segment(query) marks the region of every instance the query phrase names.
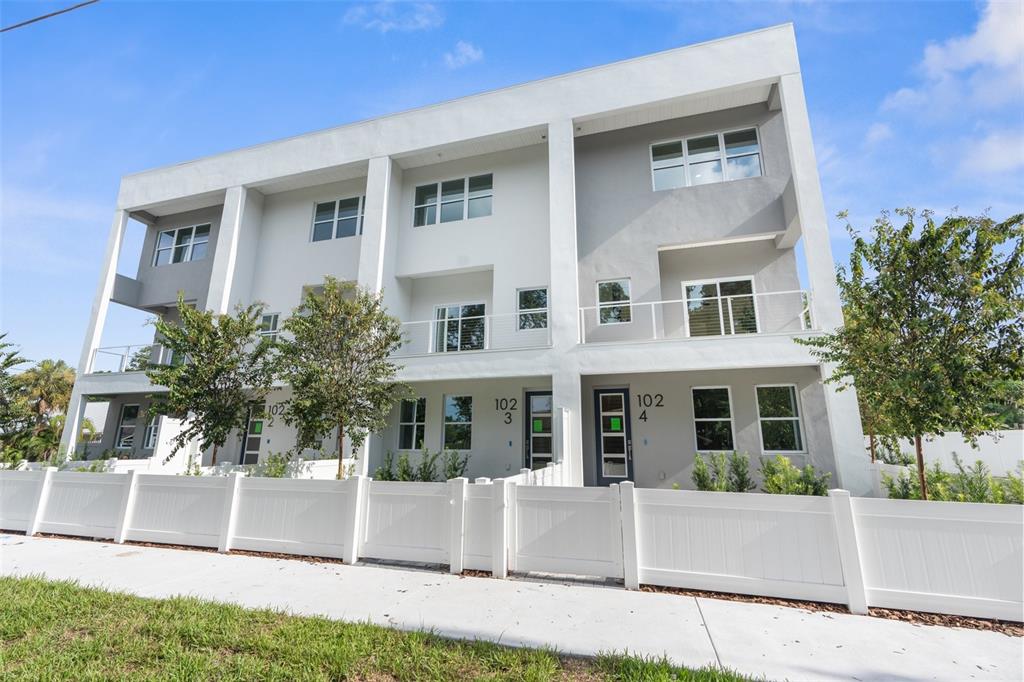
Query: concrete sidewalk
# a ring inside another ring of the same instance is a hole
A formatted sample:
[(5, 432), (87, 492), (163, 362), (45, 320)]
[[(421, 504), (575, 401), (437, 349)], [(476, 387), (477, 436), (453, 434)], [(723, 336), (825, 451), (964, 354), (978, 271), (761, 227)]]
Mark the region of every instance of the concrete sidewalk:
[(1024, 671), (1022, 640), (991, 632), (916, 625), (883, 619), (657, 593), (630, 592), (617, 587), (453, 576), (445, 573), (370, 565), (313, 564), (300, 561), (72, 540), (0, 535), (0, 575), (41, 575), (148, 597), (165, 597), (184, 594), (251, 607), (268, 607), (350, 621), (365, 621), (408, 630), (427, 629), (448, 637), (488, 640), (514, 646), (548, 646), (568, 654), (589, 655), (613, 651), (648, 656), (667, 656), (676, 663), (691, 666), (718, 664), (746, 674), (777, 680), (922, 680), (1020, 680)]

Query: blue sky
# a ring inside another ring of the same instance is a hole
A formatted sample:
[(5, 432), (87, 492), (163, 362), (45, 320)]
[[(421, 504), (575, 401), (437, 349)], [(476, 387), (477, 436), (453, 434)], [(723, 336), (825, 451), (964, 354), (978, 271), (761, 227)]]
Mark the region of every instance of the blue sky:
[[(866, 228), (880, 210), (904, 206), (973, 214), (988, 209), (998, 219), (1022, 210), (1024, 191), (1024, 7), (1020, 2), (833, 3), (829, 2), (524, 3), (124, 2), (106, 1), (1, 35), (0, 112), (0, 326), (31, 360), (53, 356), (76, 365), (122, 174), (582, 68), (789, 21), (795, 24), (826, 204), (830, 215), (847, 208), (855, 224)], [(137, 313), (113, 307), (103, 344), (144, 343), (152, 334)], [(0, 23), (6, 26), (74, 2), (12, 2), (0, 1)], [(844, 260), (850, 248), (840, 221), (831, 221), (835, 258)], [(125, 247), (131, 258), (120, 269), (130, 275), (140, 248), (134, 236)]]

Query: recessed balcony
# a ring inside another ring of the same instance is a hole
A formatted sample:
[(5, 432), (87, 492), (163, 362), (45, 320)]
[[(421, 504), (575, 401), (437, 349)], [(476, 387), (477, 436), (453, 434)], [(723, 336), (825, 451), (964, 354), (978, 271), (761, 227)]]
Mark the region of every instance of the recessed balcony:
[(439, 306), (435, 313), (435, 319), (406, 322), (400, 326), (406, 342), (394, 356), (404, 357), (459, 354), (500, 350), (509, 350), (546, 347), (551, 345), (551, 340), (547, 309), (538, 309), (525, 312), (484, 315), (485, 308), (483, 304)]

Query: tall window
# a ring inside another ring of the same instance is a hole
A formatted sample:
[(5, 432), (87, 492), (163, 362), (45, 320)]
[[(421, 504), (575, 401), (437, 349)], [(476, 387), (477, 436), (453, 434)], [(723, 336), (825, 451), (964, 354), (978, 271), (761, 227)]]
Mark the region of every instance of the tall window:
[(756, 306), (753, 289), (753, 279), (744, 278), (682, 283), (686, 303), (684, 307), (688, 336), (709, 336), (758, 333)]
[(153, 266), (201, 260), (207, 255), (211, 224), (204, 224), (161, 231), (157, 236), (156, 247), (153, 260)]
[(756, 128), (712, 134), (691, 138), (661, 142), (651, 145), (651, 164), (654, 191), (760, 176), (762, 172), (758, 137)]
[(361, 234), (362, 230), (365, 197), (360, 196), (351, 198), (319, 203), (315, 205), (312, 239), (314, 242), (353, 236)]
[(759, 419), (763, 452), (801, 452), (805, 450), (803, 443), (796, 387), (791, 385), (756, 386), (756, 397)]
[(264, 314), (261, 320), (259, 334), (262, 336), (267, 338), (272, 341), (276, 341), (278, 336), (278, 331), (279, 313), (272, 313), (270, 314)]
[(126, 404), (122, 406), (115, 439), (115, 449), (132, 449), (134, 444), (135, 433), (140, 410), (139, 404)]
[(426, 398), (417, 398), (409, 400), (403, 400), (400, 407), (399, 426), (399, 440), (398, 449), (403, 450), (419, 450), (423, 448), (425, 439)]
[(731, 396), (729, 387), (703, 387), (692, 389), (696, 445), (697, 451), (729, 451), (734, 449), (734, 439), (731, 409)]
[(473, 402), (471, 396), (446, 396), (444, 400), (444, 432), (442, 445), (444, 449), (459, 450), (469, 450), (472, 446), (472, 410)]
[(546, 329), (548, 325), (548, 288), (540, 288), (518, 289), (517, 294), (517, 330)]
[(631, 307), (630, 282), (628, 278), (598, 282), (597, 287), (598, 309), (598, 318), (599, 324), (614, 324), (631, 322)]
[(423, 226), (432, 224), (459, 221), (469, 218), (488, 216), (492, 214), (493, 184), (492, 173), (465, 178), (455, 179), (416, 187), (414, 199), (414, 226)]
[(153, 416), (150, 417), (146, 425), (144, 433), (144, 441), (143, 448), (147, 450), (152, 450), (156, 447), (158, 435), (159, 416)]
[(486, 328), (485, 303), (471, 304), (438, 306), (435, 311), (434, 352), (448, 352), (484, 349)]

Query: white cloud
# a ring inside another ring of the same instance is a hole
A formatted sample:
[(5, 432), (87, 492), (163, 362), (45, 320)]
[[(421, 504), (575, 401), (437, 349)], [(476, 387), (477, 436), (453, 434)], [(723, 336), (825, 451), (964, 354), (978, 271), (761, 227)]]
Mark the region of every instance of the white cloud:
[(960, 145), (963, 150), (960, 163), (960, 170), (964, 173), (972, 175), (987, 175), (1010, 172), (1024, 167), (1024, 131), (1003, 130), (994, 132), (982, 138), (964, 141)]
[(484, 55), (483, 50), (468, 42), (460, 40), (456, 44), (452, 52), (445, 53), (444, 58), (444, 62), (449, 69), (457, 69), (482, 60)]
[(876, 122), (870, 126), (865, 135), (865, 144), (870, 147), (878, 144), (889, 139), (893, 136), (893, 132), (890, 126), (886, 123)]
[(406, 3), (386, 0), (372, 4), (352, 6), (343, 17), (343, 21), (347, 24), (357, 25), (365, 29), (387, 33), (392, 31), (407, 32), (430, 30), (441, 26), (444, 21), (444, 16), (438, 7), (430, 3)]

